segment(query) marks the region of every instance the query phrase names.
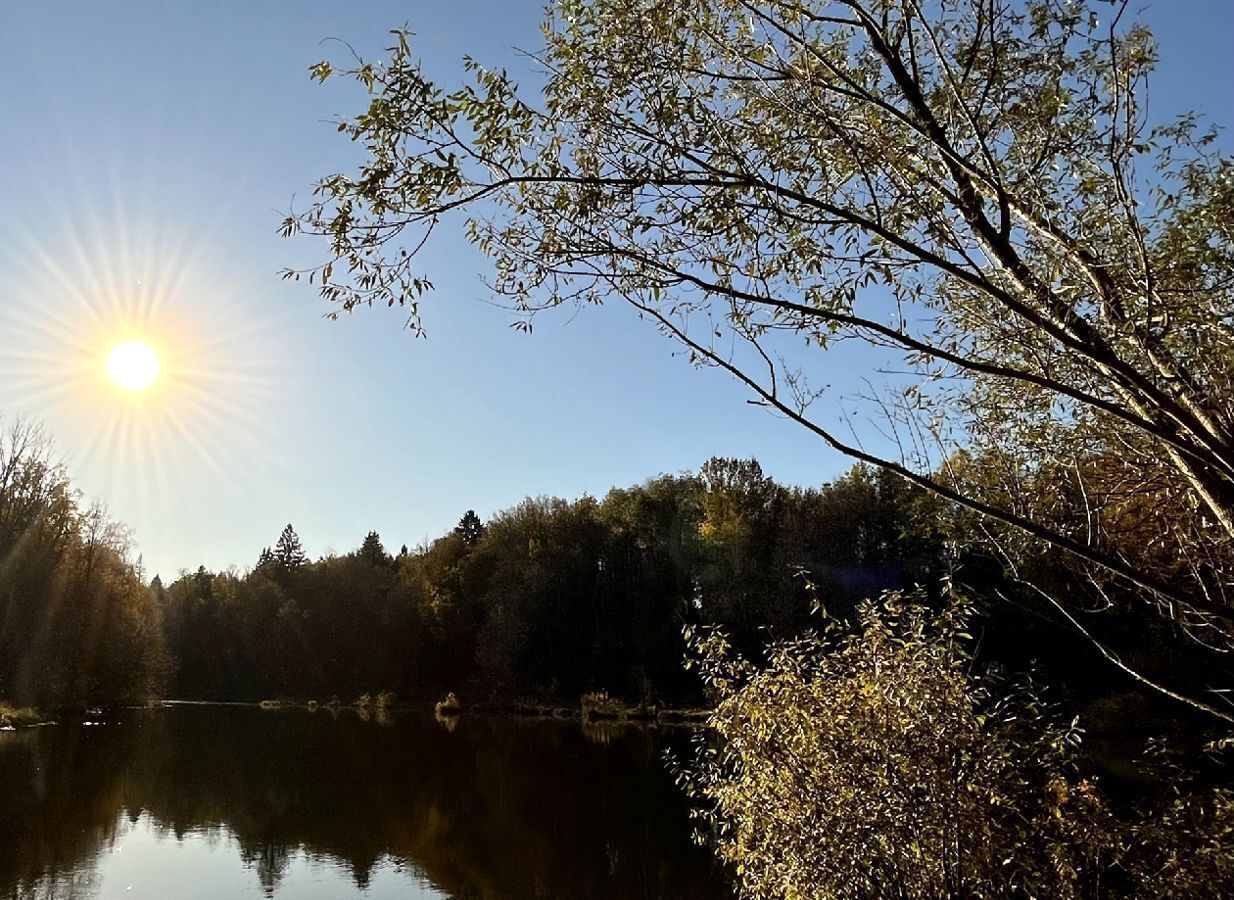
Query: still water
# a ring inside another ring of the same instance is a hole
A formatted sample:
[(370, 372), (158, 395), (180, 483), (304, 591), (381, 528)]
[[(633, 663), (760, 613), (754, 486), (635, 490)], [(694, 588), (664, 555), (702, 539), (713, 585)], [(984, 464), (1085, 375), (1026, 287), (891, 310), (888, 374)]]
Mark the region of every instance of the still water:
[(123, 712), (100, 724), (71, 723), (0, 734), (0, 897), (58, 900), (65, 898), (323, 898), (456, 898), (470, 900), (582, 900), (730, 898), (731, 894), (707, 851), (692, 844), (687, 809), (662, 761), (665, 746), (687, 744), (682, 733), (585, 728), (576, 722), (462, 718), (452, 730), (427, 715), (364, 720), (353, 711), (177, 706)]

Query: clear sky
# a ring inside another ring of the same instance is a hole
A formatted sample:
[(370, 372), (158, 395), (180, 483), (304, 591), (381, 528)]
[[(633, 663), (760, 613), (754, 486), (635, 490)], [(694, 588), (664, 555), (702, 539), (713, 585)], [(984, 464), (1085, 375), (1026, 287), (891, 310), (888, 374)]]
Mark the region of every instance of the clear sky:
[[(756, 456), (770, 474), (785, 482), (818, 485), (849, 464), (793, 425), (746, 404), (744, 392), (719, 372), (694, 370), (651, 328), (617, 307), (539, 319), (533, 336), (516, 334), (479, 281), (484, 264), (457, 235), (435, 242), (429, 273), (439, 288), (426, 309), (429, 340), (413, 339), (395, 311), (368, 311), (330, 323), (313, 288), (278, 281), (279, 268), (320, 262), (321, 246), (276, 237), (282, 215), (321, 175), (350, 166), (356, 156), (327, 119), (357, 110), (357, 97), (343, 85), (311, 83), (307, 66), (342, 51), (322, 38), (340, 37), (371, 57), (385, 46), (389, 28), (409, 22), (430, 73), (449, 76), (464, 53), (519, 71), (512, 47), (536, 48), (540, 2), (245, 0), (5, 3), (0, 38), (0, 179), (5, 204), (0, 239), (0, 412), (36, 416), (53, 433), (83, 492), (132, 527), (148, 573), (171, 577), (181, 568), (246, 566), (292, 521), (311, 555), (352, 549), (374, 528), (392, 549), (442, 534), (471, 506), (484, 517), (530, 494), (580, 495), (696, 467), (710, 455)], [(1192, 107), (1227, 126), (1234, 112), (1234, 4), (1229, 0), (1155, 0), (1140, 12), (1160, 39), (1163, 63), (1151, 95), (1156, 118)], [(162, 350), (169, 378), (148, 397), (122, 397), (99, 378), (102, 356), (115, 340), (144, 334)], [(834, 384), (853, 384), (862, 376), (860, 353), (834, 359)]]

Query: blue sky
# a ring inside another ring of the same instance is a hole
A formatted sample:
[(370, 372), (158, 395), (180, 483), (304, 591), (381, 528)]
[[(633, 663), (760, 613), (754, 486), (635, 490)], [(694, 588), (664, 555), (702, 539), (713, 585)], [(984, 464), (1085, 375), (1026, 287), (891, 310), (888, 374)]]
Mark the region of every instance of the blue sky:
[[(536, 47), (540, 2), (423, 2), (151, 2), (8, 4), (0, 44), (1, 103), (6, 139), (0, 145), (6, 211), (0, 237), (0, 412), (37, 416), (53, 434), (86, 497), (103, 501), (131, 527), (150, 574), (174, 575), (180, 568), (245, 566), (292, 521), (311, 555), (352, 549), (373, 528), (394, 548), (442, 534), (471, 506), (485, 516), (530, 494), (579, 495), (695, 467), (712, 454), (755, 456), (781, 481), (817, 485), (849, 464), (798, 428), (745, 403), (746, 393), (720, 373), (695, 370), (646, 324), (616, 307), (540, 319), (532, 336), (516, 334), (479, 280), (485, 265), (458, 237), (435, 242), (429, 268), (439, 290), (425, 309), (429, 340), (415, 340), (396, 311), (374, 310), (329, 323), (313, 288), (279, 281), (278, 269), (320, 261), (321, 246), (276, 237), (282, 214), (317, 178), (356, 159), (327, 120), (358, 108), (347, 86), (310, 82), (307, 66), (341, 50), (322, 38), (343, 38), (369, 56), (382, 50), (390, 27), (410, 23), (430, 72), (448, 77), (464, 53), (518, 71), (511, 47)], [(1156, 0), (1141, 12), (1160, 40), (1163, 62), (1151, 96), (1158, 117), (1192, 107), (1227, 125), (1234, 110), (1234, 5), (1227, 0)], [(137, 402), (98, 384), (98, 353), (133, 330), (149, 335), (176, 374), (163, 392)], [(852, 383), (867, 360), (852, 353), (831, 361), (836, 384)]]

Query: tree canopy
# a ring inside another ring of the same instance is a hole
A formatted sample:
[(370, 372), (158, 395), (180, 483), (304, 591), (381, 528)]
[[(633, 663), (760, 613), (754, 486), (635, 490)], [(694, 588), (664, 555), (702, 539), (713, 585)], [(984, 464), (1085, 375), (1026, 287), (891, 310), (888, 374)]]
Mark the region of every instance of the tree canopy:
[(0, 421), (0, 605), (0, 698), (50, 707), (101, 702), (143, 702), (160, 694), (167, 684), (170, 665), (162, 632), (161, 585), (146, 585), (133, 558), (127, 531), (108, 516), (103, 506), (84, 504), (44, 432), (30, 421)]

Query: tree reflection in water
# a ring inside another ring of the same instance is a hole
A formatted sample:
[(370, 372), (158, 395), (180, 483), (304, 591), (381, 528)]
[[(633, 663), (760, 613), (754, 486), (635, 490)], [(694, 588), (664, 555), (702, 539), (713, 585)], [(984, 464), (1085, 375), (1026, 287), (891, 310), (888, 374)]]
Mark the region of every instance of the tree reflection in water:
[[(707, 851), (692, 845), (686, 807), (659, 759), (666, 738), (641, 729), (616, 729), (597, 742), (574, 722), (463, 718), (451, 732), (426, 715), (365, 722), (346, 710), (336, 718), (304, 710), (182, 706), (126, 712), (106, 726), (61, 725), (0, 736), (0, 896), (62, 898), (98, 895), (99, 878), (122, 838), (146, 824), (162, 840), (227, 849), (232, 869), (250, 868), (251, 896), (272, 895), (295, 866), (345, 868), (357, 891), (366, 889), (379, 869), (385, 885), (432, 884), (427, 896), (513, 900), (552, 898), (719, 898), (730, 894)], [(141, 854), (158, 842), (130, 841), (124, 851)], [(123, 861), (140, 870), (140, 858)], [(102, 881), (104, 896), (116, 889)]]

